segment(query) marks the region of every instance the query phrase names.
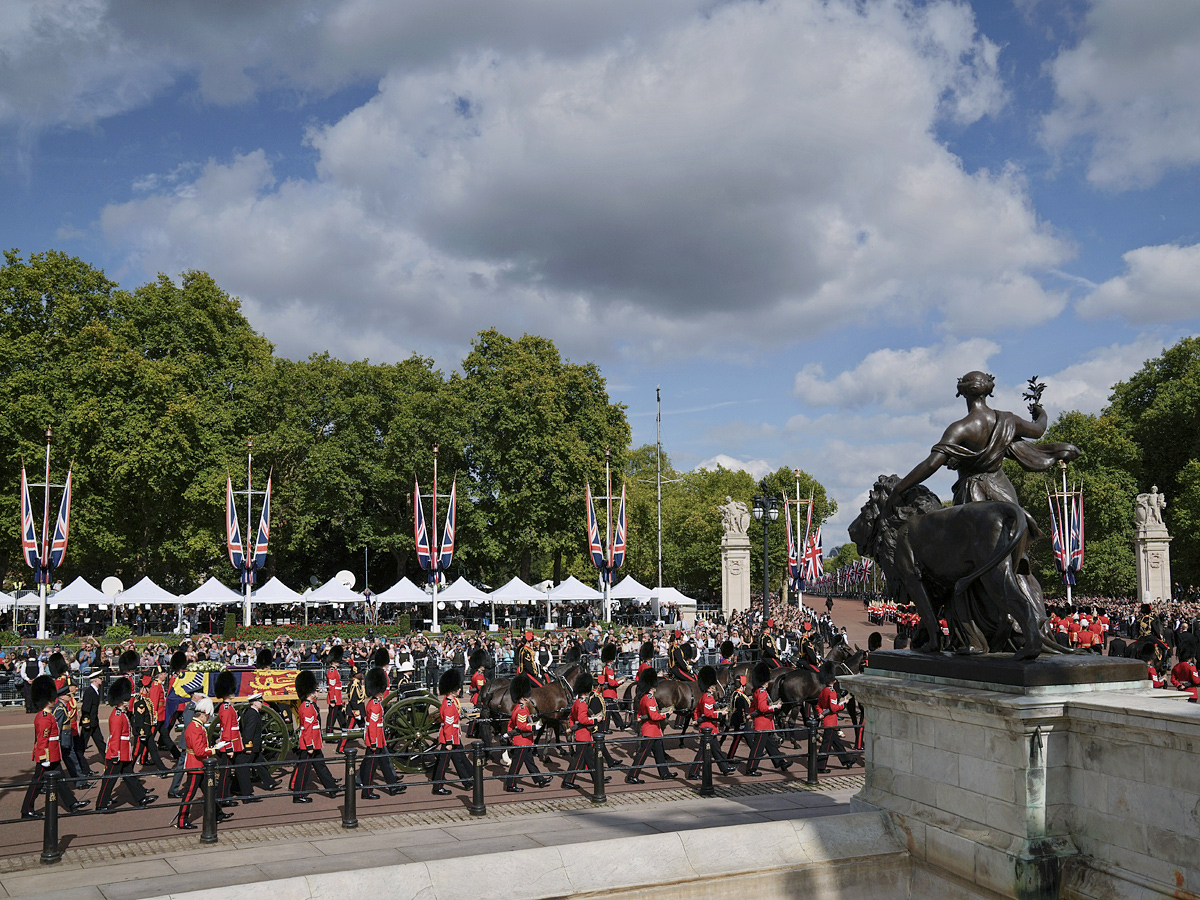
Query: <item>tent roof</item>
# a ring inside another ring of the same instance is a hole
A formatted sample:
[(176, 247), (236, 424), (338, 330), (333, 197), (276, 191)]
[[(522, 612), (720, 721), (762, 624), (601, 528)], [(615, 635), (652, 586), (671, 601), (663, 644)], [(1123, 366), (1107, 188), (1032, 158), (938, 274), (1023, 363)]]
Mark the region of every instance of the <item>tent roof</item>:
[(338, 581), (335, 576), (328, 581), (305, 596), (306, 601), (312, 603), (360, 603), (365, 602), (365, 597), (360, 593), (355, 592)]
[[(93, 586), (80, 575), (68, 585), (51, 597), (48, 602), (64, 605), (71, 605), (80, 606), (106, 604), (112, 602), (103, 592)], [(12, 597), (5, 594), (8, 603), (12, 601)]]
[(237, 604), (242, 602), (243, 598), (235, 591), (224, 585), (214, 576), (210, 576), (202, 585), (185, 595), (183, 599), (187, 604)]
[(438, 593), (438, 600), (457, 601), (486, 602), (490, 599), (488, 594), (475, 587), (465, 577), (461, 577)]
[(652, 591), (639, 583), (631, 575), (627, 575), (624, 579), (612, 588), (609, 596), (613, 599), (644, 599), (651, 597)]
[(537, 590), (523, 581), (518, 576), (514, 576), (508, 583), (489, 594), (489, 600), (501, 604), (515, 604), (540, 602), (546, 600), (547, 594)]
[(681, 606), (695, 606), (697, 602), (693, 599), (688, 597), (673, 587), (656, 588), (652, 595), (657, 599), (660, 604), (667, 603), (674, 603)]
[(133, 586), (119, 593), (113, 602), (122, 605), (157, 604), (169, 603), (173, 604), (181, 602), (181, 598), (169, 592), (152, 581), (149, 576), (145, 576)]
[(252, 596), (252, 602), (258, 604), (278, 605), (303, 603), (305, 599), (300, 593), (287, 586), (276, 577), (273, 577), (257, 589)]
[(385, 603), (431, 603), (433, 599), (418, 586), (406, 577), (402, 577), (396, 584), (384, 591), (375, 595), (376, 602)]
[(603, 595), (595, 589), (581, 582), (575, 576), (571, 576), (549, 592), (549, 599), (554, 602), (569, 601), (598, 601), (603, 599)]

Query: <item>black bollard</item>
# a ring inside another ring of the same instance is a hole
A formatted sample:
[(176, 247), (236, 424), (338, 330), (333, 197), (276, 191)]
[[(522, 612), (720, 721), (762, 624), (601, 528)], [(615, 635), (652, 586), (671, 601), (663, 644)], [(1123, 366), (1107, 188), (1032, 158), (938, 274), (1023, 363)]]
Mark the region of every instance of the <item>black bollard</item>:
[(819, 723), (815, 717), (808, 721), (808, 738), (807, 775), (805, 783), (810, 786), (819, 784), (817, 775), (818, 761), (818, 745)]
[(56, 770), (48, 770), (45, 775), (45, 789), (46, 801), (44, 813), (43, 847), (40, 858), (41, 863), (50, 864), (58, 862), (62, 856), (62, 852), (59, 848), (58, 829), (58, 800), (60, 772)]
[(701, 780), (699, 795), (703, 797), (712, 797), (716, 795), (713, 783), (712, 733), (703, 730), (700, 735), (700, 740), (702, 757)]
[(603, 734), (597, 733), (593, 741), (593, 792), (591, 800), (594, 804), (603, 804), (607, 802), (605, 790), (605, 751)]
[(202, 833), (200, 840), (202, 844), (213, 844), (218, 842), (217, 827), (217, 779), (215, 759), (211, 756), (203, 761), (203, 818)]
[[(356, 748), (348, 747), (344, 750), (345, 764), (344, 801), (342, 823), (343, 829), (353, 829), (358, 827), (356, 812), (357, 791), (356, 784)], [(369, 785), (364, 784), (363, 789), (369, 789)]]
[(469, 810), (471, 816), (483, 816), (487, 813), (484, 792), (484, 745), (482, 741), (475, 741), (472, 746), (472, 768), (473, 772), (472, 785), (472, 800)]

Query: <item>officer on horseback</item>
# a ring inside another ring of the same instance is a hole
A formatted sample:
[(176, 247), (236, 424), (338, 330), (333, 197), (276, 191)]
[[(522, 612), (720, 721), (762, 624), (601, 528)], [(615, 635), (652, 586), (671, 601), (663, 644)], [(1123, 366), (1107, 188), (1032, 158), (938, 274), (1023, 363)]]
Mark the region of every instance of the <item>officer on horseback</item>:
[(525, 631), (522, 643), (517, 652), (516, 663), (517, 673), (527, 675), (534, 687), (540, 687), (544, 685), (545, 677), (537, 657), (537, 651), (534, 645), (534, 637), (532, 631)]
[(692, 671), (687, 652), (688, 646), (680, 644), (681, 632), (677, 630), (672, 632), (672, 634), (668, 650), (668, 663), (671, 676), (678, 679), (695, 682), (696, 678)]

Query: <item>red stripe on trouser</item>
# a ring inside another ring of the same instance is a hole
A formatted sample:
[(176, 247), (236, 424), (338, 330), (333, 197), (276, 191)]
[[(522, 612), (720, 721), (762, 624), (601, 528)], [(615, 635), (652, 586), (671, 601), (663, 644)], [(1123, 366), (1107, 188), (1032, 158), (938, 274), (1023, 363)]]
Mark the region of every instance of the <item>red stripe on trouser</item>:
[(201, 783), (203, 772), (194, 770), (188, 772), (181, 797), (181, 804), (177, 823), (181, 826), (189, 824), (190, 805)]

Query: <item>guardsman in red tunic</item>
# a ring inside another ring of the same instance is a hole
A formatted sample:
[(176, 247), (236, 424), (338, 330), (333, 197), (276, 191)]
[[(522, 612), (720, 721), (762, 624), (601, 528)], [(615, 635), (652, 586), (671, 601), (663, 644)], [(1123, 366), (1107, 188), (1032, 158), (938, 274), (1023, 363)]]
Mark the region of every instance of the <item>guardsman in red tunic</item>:
[[(194, 830), (197, 826), (190, 822), (191, 806), (202, 786), (204, 760), (225, 749), (226, 741), (220, 740), (210, 747), (207, 735), (207, 726), (213, 714), (213, 704), (210, 698), (205, 697), (195, 702), (193, 717), (184, 730), (185, 764), (185, 778), (181, 791), (181, 804), (174, 826), (181, 829)], [(231, 818), (233, 814), (218, 810), (218, 822)]]
[(535, 715), (529, 703), (533, 687), (531, 680), (522, 672), (513, 678), (510, 687), (510, 697), (514, 705), (506, 731), (512, 742), (511, 762), (504, 788), (506, 792), (520, 792), (524, 790), (516, 783), (523, 766), (532, 775), (535, 786), (544, 787), (550, 783), (550, 777), (542, 775), (533, 758), (534, 733), (542, 727), (535, 720)]
[(468, 790), (472, 787), (473, 769), (461, 747), (461, 705), (459, 700), (462, 684), (461, 674), (455, 669), (448, 669), (439, 677), (438, 692), (440, 696), (438, 744), (440, 750), (433, 780), (434, 784), (432, 793), (436, 795), (446, 795), (450, 793), (446, 786), (447, 765), (452, 761), (463, 787)]
[(836, 680), (831, 667), (827, 666), (820, 675), (823, 686), (817, 702), (818, 713), (822, 715), (822, 725), (824, 734), (818, 758), (820, 766), (819, 772), (829, 772), (828, 762), (831, 751), (841, 756), (843, 768), (851, 768), (854, 764), (862, 764), (862, 757), (852, 755), (838, 734), (838, 713), (845, 709), (845, 704), (840, 698), (836, 689)]
[[(57, 721), (49, 709), (56, 701), (55, 679), (47, 674), (35, 678), (30, 687), (31, 702), (35, 712), (34, 726), (35, 734), (35, 744), (32, 756), (34, 772), (21, 809), (21, 819), (44, 818), (44, 813), (34, 811), (33, 805), (43, 786), (46, 773), (50, 771), (61, 771), (61, 759), (60, 732)], [(77, 800), (69, 784), (60, 780), (58, 799), (64, 809), (71, 813), (87, 806), (87, 801)]]
[(289, 787), (293, 794), (293, 803), (311, 803), (312, 799), (307, 792), (307, 783), (310, 769), (314, 771), (330, 798), (337, 797), (338, 784), (330, 772), (324, 758), (319, 712), (312, 698), (317, 692), (316, 678), (311, 671), (302, 670), (296, 675), (295, 686), (299, 700), (297, 754), (299, 760), (294, 768)]
[(170, 742), (166, 729), (166, 684), (168, 676), (167, 672), (160, 670), (154, 675), (154, 680), (149, 689), (148, 699), (154, 713), (155, 730), (154, 735), (155, 740), (161, 750), (172, 750), (176, 749)]
[(1171, 683), (1177, 690), (1190, 692), (1194, 698), (1198, 696), (1198, 686), (1200, 686), (1200, 674), (1197, 670), (1194, 657), (1189, 657), (1177, 663), (1171, 670)]
[(605, 704), (606, 714), (602, 727), (607, 729), (609, 721), (613, 722), (617, 730), (623, 730), (626, 726), (621, 717), (619, 709), (618, 692), (620, 682), (612, 665), (617, 656), (618, 650), (616, 645), (612, 643), (606, 643), (601, 650), (601, 661), (603, 666), (599, 679), (601, 694)]
[(342, 645), (338, 644), (332, 647), (329, 653), (329, 666), (326, 677), (327, 689), (327, 710), (326, 730), (332, 732), (335, 726), (348, 727), (349, 721), (345, 710), (342, 679), (339, 666), (343, 658), (344, 652)]
[[(716, 736), (719, 731), (719, 717), (714, 693), (717, 683), (717, 671), (711, 666), (703, 666), (698, 672), (698, 683), (704, 692), (697, 702), (694, 712), (694, 719), (700, 732)], [(729, 775), (737, 768), (725, 758), (715, 738), (709, 742), (713, 760), (722, 775)], [(694, 779), (700, 777), (703, 758), (703, 745), (698, 748), (696, 759), (688, 772), (688, 777)]]
[(752, 671), (752, 681), (754, 689), (750, 704), (753, 730), (749, 739), (750, 751), (745, 770), (747, 776), (756, 777), (762, 774), (758, 771), (759, 762), (764, 756), (768, 756), (779, 770), (786, 771), (791, 765), (780, 752), (774, 731), (775, 725), (774, 714), (782, 704), (770, 702), (768, 686), (771, 678), (771, 667), (767, 662), (757, 662)]
[(592, 773), (593, 785), (596, 781), (595, 743), (593, 737), (593, 731), (599, 723), (592, 717), (590, 705), (591, 696), (595, 685), (592, 676), (585, 671), (576, 678), (573, 687), (575, 698), (568, 717), (568, 729), (572, 734), (576, 744), (576, 751), (562, 780), (562, 788), (574, 788), (576, 775), (585, 770)]
[(488, 653), (480, 647), (471, 653), (469, 661), (469, 666), (472, 672), (470, 681), (471, 693), (471, 704), (478, 708), (480, 692), (486, 683), (486, 678), (484, 673), (488, 660)]
[(404, 792), (407, 786), (399, 783), (402, 779), (397, 777), (387, 750), (383, 724), (384, 708), (381, 699), (388, 691), (388, 675), (382, 668), (373, 667), (366, 673), (364, 688), (367, 695), (365, 703), (365, 730), (364, 734), (365, 754), (360, 769), (359, 778), (362, 788), (361, 796), (363, 800), (377, 799), (379, 795), (372, 789), (376, 771), (381, 772), (389, 794), (394, 796)]
[(241, 732), (239, 714), (229, 699), (237, 694), (237, 677), (233, 672), (223, 671), (217, 675), (214, 691), (219, 703), (216, 713), (220, 728), (220, 758), (223, 765), (220, 773), (218, 797), (222, 806), (234, 806), (239, 801), (229, 799), (232, 789), (232, 782), (236, 779), (238, 788), (237, 799), (243, 802), (260, 802), (260, 798), (254, 798), (249, 768), (236, 764), (249, 761)]
[(135, 804), (140, 807), (146, 807), (157, 800), (157, 796), (146, 791), (140, 779), (133, 774), (132, 733), (127, 708), (132, 692), (132, 686), (129, 678), (119, 677), (111, 683), (108, 694), (108, 701), (113, 708), (110, 713), (108, 724), (109, 736), (106, 751), (106, 765), (96, 804), (97, 811), (108, 811), (115, 808), (116, 803), (111, 799), (115, 788), (117, 776), (121, 777)]
[(655, 654), (655, 646), (653, 641), (644, 641), (639, 650), (639, 666), (634, 677), (640, 679), (643, 672), (649, 669), (653, 669), (652, 661)]
[(661, 780), (675, 778), (677, 773), (668, 769), (662, 738), (662, 723), (666, 721), (667, 716), (658, 709), (655, 697), (657, 674), (651, 667), (643, 670), (638, 679), (638, 683), (643, 692), (638, 704), (637, 721), (640, 727), (641, 741), (631, 769), (626, 776), (625, 782), (632, 784), (645, 783), (638, 776), (650, 753), (653, 753)]

